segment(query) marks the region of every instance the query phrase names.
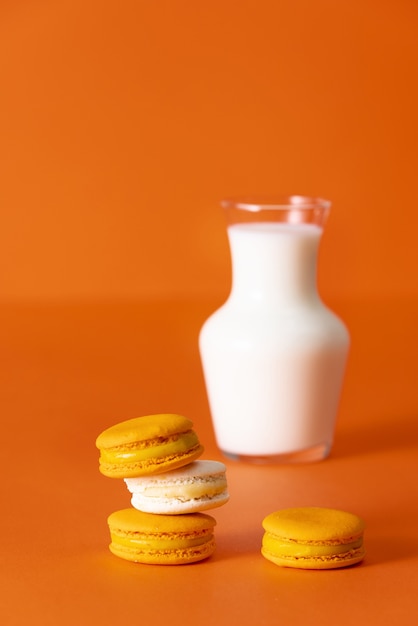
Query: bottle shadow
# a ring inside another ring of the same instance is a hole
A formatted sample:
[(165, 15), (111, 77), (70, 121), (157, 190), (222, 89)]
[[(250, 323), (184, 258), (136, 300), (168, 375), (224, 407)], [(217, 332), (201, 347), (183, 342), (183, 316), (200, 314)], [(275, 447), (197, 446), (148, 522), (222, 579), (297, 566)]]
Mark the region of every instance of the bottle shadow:
[(381, 452), (403, 448), (415, 448), (418, 444), (418, 415), (410, 415), (398, 416), (392, 415), (391, 417), (383, 416), (377, 420), (374, 416), (369, 422), (365, 422), (361, 427), (356, 427), (351, 430), (347, 429), (343, 429), (337, 432), (332, 452), (332, 457), (346, 457)]

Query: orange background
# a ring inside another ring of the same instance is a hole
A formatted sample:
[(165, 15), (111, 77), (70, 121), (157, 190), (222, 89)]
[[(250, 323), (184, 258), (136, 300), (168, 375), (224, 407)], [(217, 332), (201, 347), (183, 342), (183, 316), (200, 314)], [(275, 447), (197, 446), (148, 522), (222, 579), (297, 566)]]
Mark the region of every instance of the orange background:
[(229, 255), (218, 202), (223, 196), (250, 193), (292, 193), (320, 195), (333, 200), (333, 211), (323, 240), (320, 282), (323, 297), (403, 296), (417, 293), (418, 248), (414, 243), (417, 225), (418, 57), (418, 5), (410, 0), (212, 0), (204, 3), (190, 0), (123, 0), (117, 3), (104, 0), (3, 0), (0, 7), (0, 208), (0, 294), (6, 298), (108, 298), (202, 294), (225, 295), (229, 284)]
[[(416, 183), (418, 132), (418, 4), (412, 0), (120, 0), (1, 0), (0, 5), (0, 389), (2, 428), (0, 499), (0, 624), (7, 626), (63, 626), (128, 623), (270, 626), (417, 625), (416, 576), (418, 565), (418, 393), (417, 389), (418, 317), (418, 189)], [(322, 242), (319, 274), (320, 292), (349, 326), (352, 343), (331, 458), (321, 463), (286, 466), (253, 466), (226, 461), (231, 502), (212, 512), (217, 521), (215, 555), (206, 562), (178, 568), (133, 565), (110, 555), (107, 515), (130, 504), (124, 484), (99, 475), (95, 437), (116, 421), (155, 412), (179, 412), (193, 419), (207, 458), (221, 458), (212, 429), (197, 345), (199, 327), (227, 294), (230, 282), (229, 250), (219, 200), (228, 195), (275, 192), (322, 195), (334, 203)], [(330, 506), (358, 513), (366, 520), (366, 560), (358, 567), (318, 573), (278, 568), (261, 557), (262, 519), (275, 509), (302, 505)]]

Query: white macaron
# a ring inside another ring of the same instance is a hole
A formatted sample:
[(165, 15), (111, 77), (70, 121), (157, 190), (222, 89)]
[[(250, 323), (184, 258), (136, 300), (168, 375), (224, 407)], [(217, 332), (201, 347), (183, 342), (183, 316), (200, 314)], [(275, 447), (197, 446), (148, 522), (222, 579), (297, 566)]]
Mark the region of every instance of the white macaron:
[(157, 475), (123, 479), (132, 495), (131, 503), (134, 508), (144, 512), (158, 514), (178, 514), (196, 512), (218, 507), (226, 503), (229, 499), (225, 472), (226, 468), (223, 463), (211, 460), (197, 460), (181, 468)]

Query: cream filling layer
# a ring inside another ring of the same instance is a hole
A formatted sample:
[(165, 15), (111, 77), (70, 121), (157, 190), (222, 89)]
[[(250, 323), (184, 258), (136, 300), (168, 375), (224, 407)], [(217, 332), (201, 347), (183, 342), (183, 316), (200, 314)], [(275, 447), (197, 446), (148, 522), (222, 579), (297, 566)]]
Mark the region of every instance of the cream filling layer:
[(107, 465), (114, 465), (134, 463), (141, 461), (146, 461), (155, 458), (161, 458), (169, 455), (183, 453), (188, 451), (199, 443), (198, 437), (194, 431), (190, 431), (165, 438), (159, 438), (142, 442), (138, 442), (133, 444), (100, 450), (100, 462)]
[(363, 538), (361, 537), (349, 543), (342, 543), (338, 544), (334, 543), (299, 543), (295, 541), (287, 541), (277, 537), (269, 533), (265, 533), (262, 542), (263, 548), (268, 552), (278, 557), (301, 558), (309, 558), (326, 557), (330, 558), (357, 550), (363, 546)]
[(160, 536), (151, 534), (149, 535), (137, 533), (122, 534), (112, 531), (110, 532), (112, 543), (115, 545), (141, 551), (166, 550), (181, 550), (202, 545), (213, 539), (213, 532), (209, 530), (197, 534), (181, 535), (177, 534)]
[(155, 485), (144, 487), (134, 488), (130, 491), (135, 495), (142, 498), (186, 499), (186, 500), (221, 494), (226, 490), (227, 486), (226, 479), (218, 479), (214, 480), (199, 480), (196, 482), (187, 482), (185, 483), (179, 482), (175, 484), (167, 484)]

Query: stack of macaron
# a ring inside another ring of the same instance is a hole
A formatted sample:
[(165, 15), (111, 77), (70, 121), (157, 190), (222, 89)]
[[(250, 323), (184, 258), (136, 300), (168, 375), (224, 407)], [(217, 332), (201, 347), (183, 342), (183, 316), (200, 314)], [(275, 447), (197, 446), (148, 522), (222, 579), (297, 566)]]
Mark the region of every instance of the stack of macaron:
[(190, 420), (178, 414), (155, 414), (123, 421), (105, 430), (97, 437), (96, 445), (100, 452), (99, 467), (102, 474), (109, 477), (123, 479), (131, 495), (131, 507), (114, 512), (108, 518), (111, 540), (109, 548), (113, 554), (129, 561), (153, 564), (182, 564), (200, 561), (210, 556), (216, 550), (213, 531), (217, 520), (202, 512), (222, 505), (229, 500), (224, 464), (217, 461), (207, 460), (197, 460), (204, 451)]

